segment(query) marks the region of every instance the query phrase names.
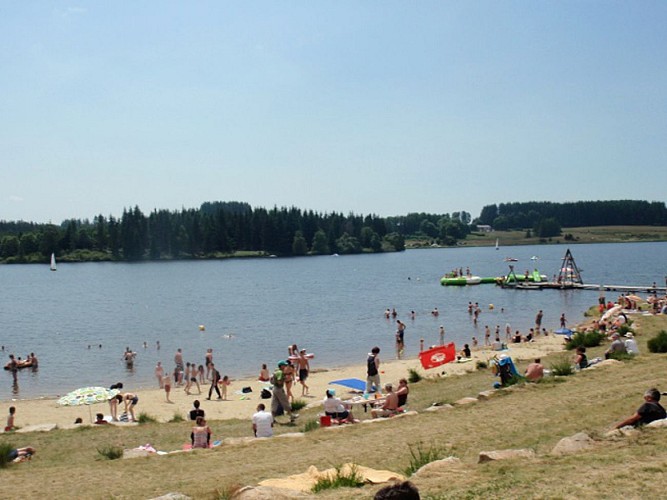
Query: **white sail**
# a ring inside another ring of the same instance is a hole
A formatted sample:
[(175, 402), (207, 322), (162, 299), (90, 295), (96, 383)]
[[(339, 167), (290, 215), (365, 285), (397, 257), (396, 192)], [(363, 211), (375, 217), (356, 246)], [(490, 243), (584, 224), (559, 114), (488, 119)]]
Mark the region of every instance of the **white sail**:
[(497, 251), (499, 248), (499, 239), (496, 239), (495, 247)]
[(51, 254), (51, 258), (50, 267), (51, 271), (55, 271), (57, 270), (56, 263), (55, 254), (53, 253)]

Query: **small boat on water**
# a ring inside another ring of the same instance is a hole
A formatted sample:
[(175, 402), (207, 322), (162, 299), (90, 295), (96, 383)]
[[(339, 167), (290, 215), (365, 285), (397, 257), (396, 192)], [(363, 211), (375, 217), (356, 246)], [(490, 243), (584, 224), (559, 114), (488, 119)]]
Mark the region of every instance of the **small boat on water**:
[(499, 239), (496, 239), (495, 248), (497, 250), (499, 250)]
[(503, 260), (506, 262), (517, 262), (518, 260), (517, 258), (507, 257)]
[(50, 266), (50, 270), (52, 271), (56, 271), (57, 269), (55, 255), (53, 252), (51, 255)]

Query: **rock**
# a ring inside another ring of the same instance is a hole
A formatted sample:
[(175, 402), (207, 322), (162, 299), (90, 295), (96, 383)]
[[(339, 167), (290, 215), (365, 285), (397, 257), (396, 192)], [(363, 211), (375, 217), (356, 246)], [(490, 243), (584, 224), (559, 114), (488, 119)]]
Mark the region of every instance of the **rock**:
[(639, 430), (631, 426), (626, 426), (619, 429), (614, 429), (606, 433), (605, 437), (609, 438), (628, 437), (636, 435), (639, 433)]
[(440, 475), (442, 473), (450, 470), (461, 465), (460, 459), (451, 456), (444, 459), (433, 461), (423, 466), (410, 477), (415, 478), (428, 478)]
[(134, 449), (124, 449), (122, 459), (133, 459), (138, 458), (147, 457), (155, 454), (146, 450)]
[(659, 419), (661, 420), (656, 420), (647, 424), (646, 423), (646, 427), (657, 428), (663, 427), (667, 427), (667, 419)]
[(491, 461), (514, 459), (518, 458), (523, 459), (531, 459), (535, 458), (535, 452), (531, 449), (517, 449), (511, 450), (484, 451), (480, 452), (479, 455), (478, 463), (485, 463)]
[(159, 497), (156, 497), (150, 500), (191, 500), (191, 497), (185, 495), (177, 492), (170, 492), (166, 494)]
[(295, 498), (315, 498), (314, 495), (295, 490), (265, 486), (247, 486), (234, 493), (231, 497), (232, 500), (283, 500)]
[(424, 410), (426, 412), (435, 412), (454, 408), (454, 406), (450, 404), (445, 404), (441, 405), (433, 405)]
[(465, 397), (455, 402), (454, 405), (458, 406), (476, 403), (479, 401), (477, 398), (471, 397)]
[(58, 428), (57, 424), (53, 423), (48, 423), (46, 424), (29, 425), (16, 430), (17, 431), (13, 431), (17, 433), (42, 432), (46, 432), (54, 430)]
[(585, 433), (577, 433), (575, 435), (561, 439), (551, 451), (551, 455), (564, 455), (577, 453), (593, 447), (595, 443), (592, 438)]
[(305, 438), (305, 433), (300, 432), (297, 432), (293, 433), (288, 433), (275, 435), (274, 438), (294, 439)]
[(608, 359), (590, 366), (585, 370), (596, 369), (601, 367), (618, 366), (622, 366), (623, 362), (613, 359)]
[(411, 411), (406, 411), (398, 414), (392, 417), (393, 419), (402, 418), (410, 416), (418, 415), (418, 412), (413, 410)]
[(496, 390), (488, 390), (486, 391), (480, 392), (477, 397), (478, 400), (482, 401), (487, 400), (494, 396), (498, 394)]

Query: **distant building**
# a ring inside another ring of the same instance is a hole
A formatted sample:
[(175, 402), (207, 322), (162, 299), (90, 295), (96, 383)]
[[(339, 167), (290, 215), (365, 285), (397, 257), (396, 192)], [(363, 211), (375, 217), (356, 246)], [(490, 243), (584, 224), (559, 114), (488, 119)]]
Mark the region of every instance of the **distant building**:
[(477, 230), (480, 232), (492, 232), (493, 230), (493, 228), (489, 225), (477, 225)]

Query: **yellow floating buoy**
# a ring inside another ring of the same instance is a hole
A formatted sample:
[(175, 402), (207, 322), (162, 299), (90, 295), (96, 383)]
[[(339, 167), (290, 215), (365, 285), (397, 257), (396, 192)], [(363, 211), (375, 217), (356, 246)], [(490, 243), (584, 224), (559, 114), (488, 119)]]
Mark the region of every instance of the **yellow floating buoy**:
[(206, 327), (205, 329), (205, 325), (201, 324), (199, 326), (199, 331), (205, 331)]
[(494, 309), (494, 304), (489, 304), (489, 309), (492, 310)]

